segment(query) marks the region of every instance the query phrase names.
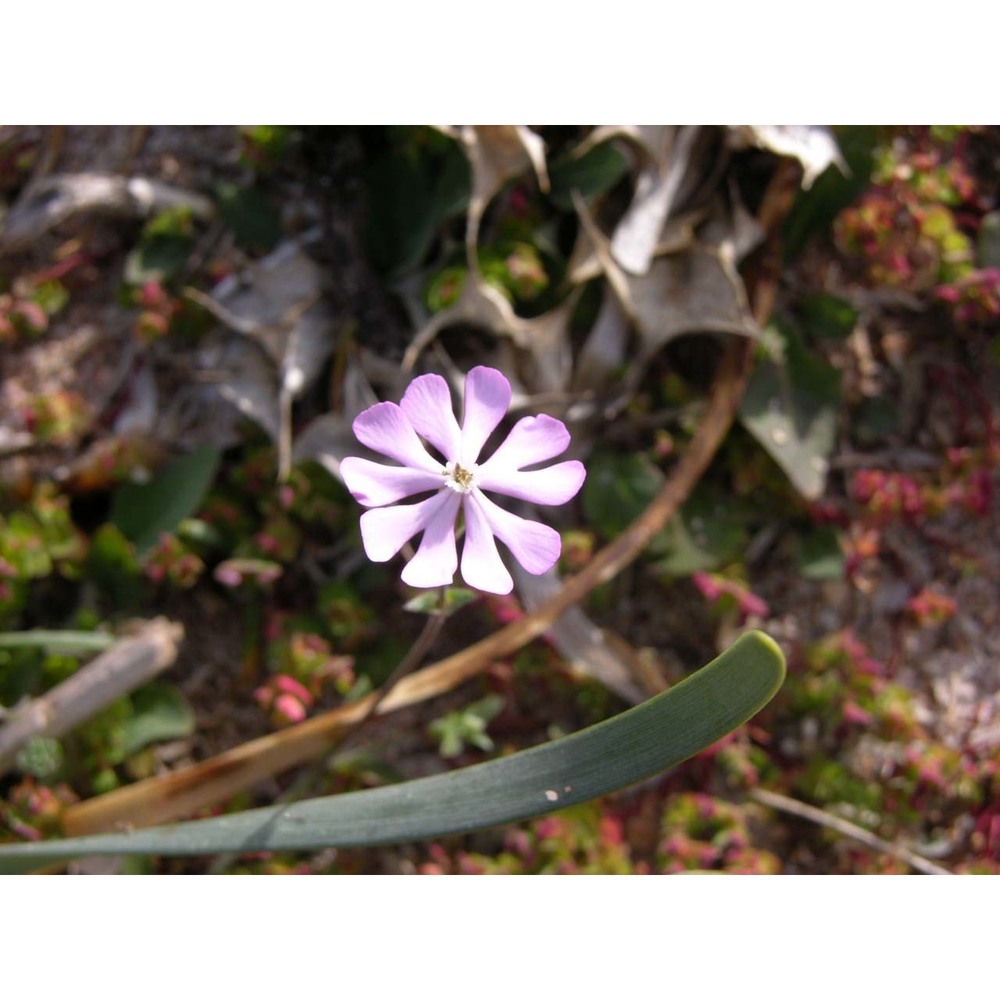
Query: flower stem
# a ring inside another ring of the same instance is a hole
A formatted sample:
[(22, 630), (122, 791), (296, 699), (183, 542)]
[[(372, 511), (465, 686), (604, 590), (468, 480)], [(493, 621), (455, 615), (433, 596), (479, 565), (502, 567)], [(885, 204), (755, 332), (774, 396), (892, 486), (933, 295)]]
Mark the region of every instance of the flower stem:
[(351, 744), (355, 743), (359, 734), (400, 680), (418, 667), (437, 639), (449, 615), (446, 609), (446, 590), (442, 586), (438, 591), (438, 608), (427, 615), (421, 633), (402, 659), (379, 689), (377, 697), (370, 703), (365, 712), (344, 734), (336, 745), (337, 752), (342, 751)]

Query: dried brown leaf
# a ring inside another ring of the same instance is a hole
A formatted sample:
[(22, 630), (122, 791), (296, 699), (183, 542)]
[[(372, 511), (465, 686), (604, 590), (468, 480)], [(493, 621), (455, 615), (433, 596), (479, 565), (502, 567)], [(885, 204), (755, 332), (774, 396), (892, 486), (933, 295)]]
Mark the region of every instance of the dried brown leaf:
[(643, 168), (638, 177), (632, 203), (616, 227), (611, 242), (611, 251), (616, 261), (630, 274), (641, 275), (648, 271), (661, 239), (666, 221), (674, 206), (682, 182), (691, 169), (692, 153), (700, 128), (692, 126), (683, 126), (670, 136), (670, 141), (661, 145), (659, 156)]
[(435, 314), (414, 337), (404, 355), (402, 367), (405, 372), (412, 372), (420, 354), (432, 343), (441, 330), (453, 325), (465, 324), (488, 330), (501, 336), (510, 337), (519, 343), (523, 342), (526, 330), (526, 321), (517, 316), (509, 302), (500, 291), (486, 282), (476, 273), (471, 273), (459, 300), (453, 305)]
[(228, 277), (208, 296), (190, 289), (187, 295), (204, 306), (231, 330), (259, 345), (274, 365), (274, 373), (261, 371), (258, 362), (250, 371), (244, 361), (225, 349), (221, 352), (230, 367), (219, 374), (218, 392), (272, 435), (278, 443), (280, 479), (288, 476), (292, 457), (291, 429), (293, 400), (314, 382), (334, 347), (332, 317), (322, 298), (322, 272), (297, 241), (289, 240), (241, 274)]
[(797, 159), (803, 167), (802, 187), (809, 188), (815, 179), (831, 165), (835, 165), (845, 174), (850, 172), (841, 155), (835, 139), (827, 127), (812, 125), (744, 125), (730, 127), (730, 143), (736, 148), (743, 148), (750, 145), (769, 150), (781, 156)]
[(160, 211), (179, 208), (187, 209), (196, 219), (209, 219), (214, 216), (214, 206), (210, 200), (202, 195), (142, 177), (129, 178), (111, 174), (81, 173), (46, 176), (29, 187), (7, 215), (0, 231), (0, 253), (25, 249), (46, 233), (76, 215), (93, 214), (116, 217), (145, 219)]
[[(739, 209), (733, 216), (714, 216), (703, 229), (712, 245), (695, 244), (681, 253), (658, 257), (645, 275), (627, 275), (612, 257), (607, 238), (601, 233), (585, 203), (579, 197), (573, 200), (581, 220), (582, 236), (590, 242), (594, 254), (625, 316), (634, 326), (642, 343), (636, 379), (647, 361), (670, 340), (685, 333), (720, 332), (756, 337), (760, 332), (750, 312), (743, 283), (734, 266), (738, 251), (744, 252), (760, 239), (755, 221)], [(620, 324), (610, 306), (601, 312), (602, 328), (588, 338), (582, 371), (609, 371), (609, 364), (622, 349)], [(581, 251), (576, 259), (586, 259)]]
[(644, 363), (671, 339), (687, 333), (714, 332), (756, 337), (760, 332), (751, 314), (743, 284), (732, 263), (723, 252), (706, 248), (697, 248), (687, 253), (658, 259), (647, 274), (629, 279), (629, 297), (641, 343), (641, 358)]
[(229, 276), (215, 288), (210, 296), (215, 308), (202, 296), (196, 297), (228, 326), (260, 344), (283, 373), (283, 382), (290, 382), (296, 394), (314, 381), (334, 346), (331, 317), (322, 297), (322, 270), (306, 253), (298, 241), (287, 241), (266, 257), (238, 275)]
[(469, 161), (472, 172), (472, 193), (469, 213), (480, 217), (487, 204), (506, 183), (530, 167), (534, 169), (542, 190), (549, 190), (545, 155), (544, 142), (539, 135), (525, 126), (462, 126), (446, 131), (460, 142)]

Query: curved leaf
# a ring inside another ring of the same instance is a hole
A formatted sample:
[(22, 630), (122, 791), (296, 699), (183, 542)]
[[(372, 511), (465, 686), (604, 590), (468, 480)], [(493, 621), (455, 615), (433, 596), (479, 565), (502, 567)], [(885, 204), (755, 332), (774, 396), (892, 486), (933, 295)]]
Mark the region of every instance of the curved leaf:
[(745, 634), (707, 666), (664, 693), (609, 720), (559, 740), (483, 764), (400, 784), (152, 829), (27, 844), (0, 845), (0, 873), (22, 872), (85, 855), (143, 854), (180, 855), (378, 845), (454, 834), (523, 820), (600, 796), (650, 777), (703, 750), (749, 719), (774, 696), (784, 677), (784, 658), (774, 641), (757, 631)]
[(110, 520), (136, 547), (140, 553), (145, 553), (159, 541), (161, 534), (173, 532), (184, 519), (194, 513), (202, 502), (214, 479), (219, 460), (219, 450), (210, 446), (202, 446), (189, 454), (169, 460), (148, 483), (126, 483), (116, 491)]

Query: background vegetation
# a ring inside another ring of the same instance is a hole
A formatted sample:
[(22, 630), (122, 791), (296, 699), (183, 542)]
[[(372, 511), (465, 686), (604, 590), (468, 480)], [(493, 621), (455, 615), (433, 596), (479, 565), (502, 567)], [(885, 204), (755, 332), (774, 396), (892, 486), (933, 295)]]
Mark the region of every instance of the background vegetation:
[[(0, 128), (0, 707), (0, 839), (23, 840), (151, 823), (378, 785), (506, 754), (596, 722), (677, 682), (748, 626), (772, 633), (787, 654), (790, 675), (776, 700), (744, 728), (668, 774), (624, 793), (512, 828), (403, 847), (188, 861), (130, 860), (129, 870), (286, 872), (863, 872), (1000, 870), (1000, 538), (997, 496), (1000, 280), (1000, 132), (968, 127), (801, 130), (627, 127), (298, 129)], [(338, 459), (353, 452), (350, 419), (376, 398), (397, 398), (412, 375), (431, 369), (455, 377), (480, 362), (502, 369), (515, 385), (515, 408), (564, 418), (589, 475), (580, 498), (553, 516), (565, 543), (558, 574), (518, 580), (511, 599), (450, 591), (447, 615), (428, 624), (429, 603), (400, 584), (398, 561), (379, 567), (363, 559), (356, 506), (338, 479)], [(535, 641), (480, 655), (473, 643), (537, 610), (629, 532), (673, 490), (680, 507), (631, 559)], [(370, 718), (352, 708), (404, 666), (453, 655), (432, 691), (387, 699)], [(716, 418), (723, 432), (695, 474), (684, 465)], [(105, 649), (117, 680), (89, 680), (83, 668)], [(64, 704), (56, 693), (73, 677), (81, 687)]]

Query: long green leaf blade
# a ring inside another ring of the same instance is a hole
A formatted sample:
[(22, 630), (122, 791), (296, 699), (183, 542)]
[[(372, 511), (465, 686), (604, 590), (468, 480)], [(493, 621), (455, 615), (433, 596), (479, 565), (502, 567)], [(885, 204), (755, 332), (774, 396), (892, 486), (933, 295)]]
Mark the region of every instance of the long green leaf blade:
[(103, 834), (67, 840), (0, 846), (0, 873), (24, 872), (87, 855), (143, 854), (190, 855), (269, 850), (296, 850), (389, 844), (464, 832), (523, 820), (601, 796), (653, 776), (704, 749), (746, 721), (774, 696), (784, 677), (784, 658), (774, 641), (757, 631), (745, 634), (708, 665), (668, 691), (609, 720), (559, 740), (483, 764), (401, 784), (128, 833)]
[(119, 637), (108, 633), (70, 630), (56, 630), (34, 629), (25, 631), (0, 633), (0, 649), (37, 648), (68, 653), (77, 652), (101, 652), (109, 648), (119, 641)]

